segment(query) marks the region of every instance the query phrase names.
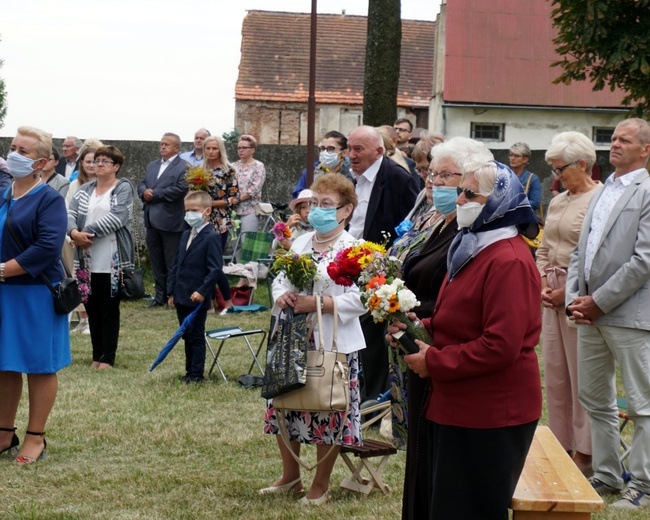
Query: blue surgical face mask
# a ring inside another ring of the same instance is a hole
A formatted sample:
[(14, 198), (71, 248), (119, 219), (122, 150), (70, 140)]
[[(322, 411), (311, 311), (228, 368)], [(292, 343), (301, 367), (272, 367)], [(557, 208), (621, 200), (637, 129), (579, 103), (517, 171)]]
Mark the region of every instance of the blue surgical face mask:
[(197, 228), (204, 224), (205, 222), (203, 217), (203, 213), (196, 211), (186, 211), (184, 219), (192, 228)]
[(7, 157), (7, 165), (10, 175), (15, 178), (24, 178), (34, 172), (33, 165), (36, 160), (24, 156), (13, 150)]
[(448, 215), (456, 211), (456, 201), (458, 197), (457, 191), (455, 187), (439, 186), (433, 186), (433, 203), (436, 209), (445, 215)]
[(339, 154), (335, 152), (329, 152), (325, 150), (320, 153), (319, 158), (320, 163), (324, 166), (328, 168), (332, 168), (336, 166), (339, 162)]
[(326, 208), (315, 207), (311, 209), (309, 213), (308, 219), (310, 223), (317, 232), (321, 234), (326, 234), (334, 230), (340, 223), (337, 219), (337, 209), (336, 207), (324, 209)]

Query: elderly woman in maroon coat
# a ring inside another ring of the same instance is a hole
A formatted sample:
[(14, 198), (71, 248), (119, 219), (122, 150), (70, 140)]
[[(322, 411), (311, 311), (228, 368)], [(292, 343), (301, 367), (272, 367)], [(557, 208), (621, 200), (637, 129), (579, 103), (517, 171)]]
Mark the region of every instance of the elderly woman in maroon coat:
[[(466, 163), (457, 201), (457, 220), (460, 231), (450, 246), (447, 277), (440, 291), (432, 317), (422, 321), (433, 336), (432, 346), (418, 341), (421, 352), (403, 357), (408, 366), (422, 377), (429, 377), (432, 387), (426, 417), (432, 422), (431, 455), (431, 508), (428, 517), (439, 519), (508, 519), (508, 506), (524, 464), (541, 411), (542, 400), (539, 369), (535, 350), (541, 331), (540, 300), (540, 277), (528, 247), (519, 234), (533, 235), (537, 230), (536, 218), (517, 178), (509, 168), (498, 163)], [(396, 322), (388, 329), (390, 333), (404, 327)]]

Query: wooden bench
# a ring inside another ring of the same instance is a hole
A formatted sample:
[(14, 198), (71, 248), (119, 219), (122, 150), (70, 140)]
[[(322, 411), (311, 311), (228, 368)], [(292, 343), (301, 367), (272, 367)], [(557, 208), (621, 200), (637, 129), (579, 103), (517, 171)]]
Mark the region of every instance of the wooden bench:
[[(341, 487), (367, 495), (376, 487), (386, 494), (390, 493), (390, 487), (383, 482), (382, 477), (383, 469), (389, 457), (397, 452), (396, 448), (391, 444), (385, 442), (372, 439), (364, 439), (362, 446), (342, 446), (340, 454), (346, 464), (352, 473), (351, 477), (343, 480), (341, 484)], [(371, 459), (376, 457), (382, 457), (376, 467), (372, 465)], [(364, 468), (368, 471), (369, 478), (365, 478), (361, 475)], [(351, 456), (359, 458), (355, 465)]]
[(548, 427), (538, 426), (523, 471), (511, 502), (513, 513), (513, 519), (520, 520), (567, 520), (590, 519), (593, 512), (604, 510), (604, 502), (573, 462)]

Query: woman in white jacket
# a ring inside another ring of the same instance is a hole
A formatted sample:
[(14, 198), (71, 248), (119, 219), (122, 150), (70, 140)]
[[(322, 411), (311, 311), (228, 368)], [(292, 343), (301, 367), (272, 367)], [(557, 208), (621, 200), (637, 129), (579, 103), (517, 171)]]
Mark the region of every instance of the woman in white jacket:
[[(319, 265), (311, 295), (300, 294), (282, 273), (276, 278), (273, 285), (274, 312), (279, 313), (281, 309), (292, 307), (295, 313), (307, 313), (316, 311), (316, 298), (322, 297), (323, 307), (323, 328), (325, 348), (329, 349), (332, 341), (334, 319), (332, 299), (336, 299), (338, 310), (337, 350), (347, 355), (350, 372), (350, 406), (346, 417), (344, 413), (286, 412), (285, 417), (294, 453), (299, 454), (301, 443), (317, 444), (317, 457), (319, 461), (326, 457), (318, 466), (310, 490), (302, 500), (304, 505), (320, 505), (329, 502), (329, 479), (340, 448), (330, 449), (332, 444), (361, 445), (361, 436), (359, 407), (360, 403), (358, 373), (358, 351), (366, 347), (358, 317), (367, 312), (361, 302), (358, 288), (336, 285), (327, 275), (327, 266), (337, 252), (355, 243), (355, 239), (344, 230), (357, 204), (354, 184), (340, 174), (325, 174), (312, 185), (313, 197), (310, 201), (310, 211), (309, 220), (316, 231), (300, 236), (294, 242), (290, 251), (299, 254), (312, 254)], [(303, 489), (299, 466), (278, 434), (276, 415), (272, 400), (268, 400), (264, 432), (276, 435), (283, 465), (283, 475), (269, 487), (260, 490), (260, 494), (277, 493), (300, 493)], [(317, 342), (318, 329), (314, 333)], [(341, 426), (344, 431), (339, 435)]]

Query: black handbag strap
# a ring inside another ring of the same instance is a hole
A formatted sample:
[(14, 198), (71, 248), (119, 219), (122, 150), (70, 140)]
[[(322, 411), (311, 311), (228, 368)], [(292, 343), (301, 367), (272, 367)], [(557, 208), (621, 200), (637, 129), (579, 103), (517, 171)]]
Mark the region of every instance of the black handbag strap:
[[(21, 250), (21, 252), (24, 252), (26, 248), (23, 243), (20, 239), (15, 232), (11, 223), (11, 216), (10, 212), (11, 206), (11, 190), (9, 190), (6, 199), (7, 204), (7, 208), (6, 225), (14, 241), (18, 246)], [(39, 276), (47, 286), (52, 293), (52, 294), (56, 294), (56, 290), (52, 284), (42, 272), (39, 275)], [(73, 277), (69, 270), (66, 264), (60, 259), (60, 262), (64, 269), (64, 271), (67, 277)]]

